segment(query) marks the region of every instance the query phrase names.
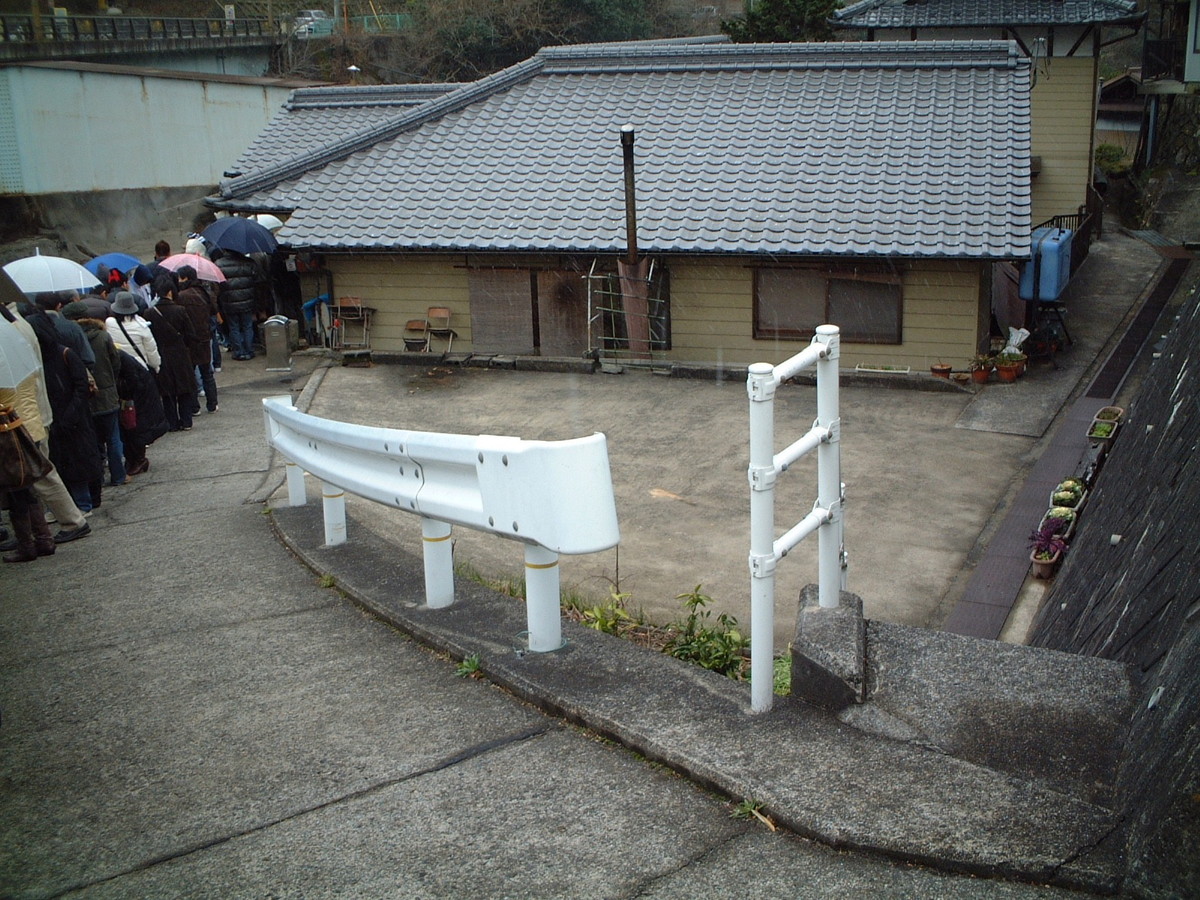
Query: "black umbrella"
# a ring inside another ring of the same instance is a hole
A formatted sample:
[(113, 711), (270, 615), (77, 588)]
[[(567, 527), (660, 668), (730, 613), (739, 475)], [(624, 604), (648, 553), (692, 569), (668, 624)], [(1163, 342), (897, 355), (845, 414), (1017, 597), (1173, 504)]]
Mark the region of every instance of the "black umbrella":
[(249, 219), (233, 216), (219, 219), (202, 232), (202, 236), (207, 244), (226, 250), (248, 255), (256, 252), (271, 253), (278, 247), (277, 241), (269, 229)]

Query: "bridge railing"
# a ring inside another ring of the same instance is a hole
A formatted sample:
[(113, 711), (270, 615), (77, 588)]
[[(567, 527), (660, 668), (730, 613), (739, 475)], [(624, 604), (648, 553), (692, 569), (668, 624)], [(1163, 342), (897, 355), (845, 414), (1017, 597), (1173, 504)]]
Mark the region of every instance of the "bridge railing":
[(620, 537), (604, 434), (564, 441), (534, 441), (502, 436), (445, 434), (356, 425), (312, 416), (294, 409), (288, 396), (263, 399), (268, 443), (285, 458), (290, 506), (306, 504), (305, 471), (321, 480), (327, 546), (346, 542), (345, 491), (421, 517), (426, 599), (430, 608), (451, 606), (454, 596), (451, 526), (457, 524), (522, 543), (525, 549), (526, 598), (529, 650), (540, 653), (562, 647), (558, 554), (585, 554), (615, 547)]
[(247, 18), (229, 20), (222, 18), (179, 18), (112, 16), (41, 16), (0, 14), (0, 43), (31, 44), (53, 42), (77, 42), (248, 37), (274, 36), (276, 32), (267, 19)]

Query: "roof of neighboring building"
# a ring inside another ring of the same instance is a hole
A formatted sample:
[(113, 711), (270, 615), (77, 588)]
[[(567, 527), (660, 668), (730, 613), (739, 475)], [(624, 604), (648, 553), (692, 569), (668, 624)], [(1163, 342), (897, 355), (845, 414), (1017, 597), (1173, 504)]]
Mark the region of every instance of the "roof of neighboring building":
[(1030, 219), (1029, 61), (1011, 41), (939, 42), (663, 46), (648, 44), (547, 48), (525, 62), (264, 170), (223, 183), (214, 205), (243, 210), (295, 210), (279, 237), (295, 246), (345, 250), (621, 252), (626, 244), (620, 125), (635, 125), (638, 241), (644, 252), (998, 258), (1027, 254)]
[(835, 27), (852, 28), (905, 28), (1061, 25), (1128, 24), (1139, 21), (1144, 17), (1134, 0), (862, 0), (834, 12), (831, 22)]
[(287, 101), (230, 169), (244, 175), (273, 166), (295, 156), (297, 148), (323, 147), (333, 142), (346, 133), (395, 118), (396, 114), (464, 86), (457, 83), (366, 86), (337, 86), (307, 87), (292, 91)]

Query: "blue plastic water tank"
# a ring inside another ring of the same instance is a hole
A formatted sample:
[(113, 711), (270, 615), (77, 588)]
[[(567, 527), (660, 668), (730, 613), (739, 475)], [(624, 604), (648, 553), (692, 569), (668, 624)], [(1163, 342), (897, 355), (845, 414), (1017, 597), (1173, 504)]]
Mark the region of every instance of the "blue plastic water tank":
[[(1024, 300), (1054, 301), (1059, 297), (1069, 281), (1071, 261), (1071, 250), (1073, 234), (1072, 230), (1049, 227), (1034, 229), (1031, 238), (1031, 259), (1023, 263), (1019, 285), (1019, 297)], [(1035, 299), (1035, 268), (1037, 273), (1037, 290)]]

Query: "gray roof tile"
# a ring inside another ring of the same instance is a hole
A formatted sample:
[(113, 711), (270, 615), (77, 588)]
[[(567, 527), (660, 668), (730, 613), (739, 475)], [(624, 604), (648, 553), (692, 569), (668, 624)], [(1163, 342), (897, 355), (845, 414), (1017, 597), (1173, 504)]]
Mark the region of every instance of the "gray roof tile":
[(546, 49), (531, 60), (348, 136), (339, 144), (223, 184), (221, 203), (231, 208), (295, 210), (279, 238), (296, 246), (351, 250), (536, 251), (614, 253), (624, 250), (623, 174), (618, 128), (627, 121), (636, 127), (639, 244), (644, 252), (1007, 258), (1027, 250), (1029, 225), (1029, 62), (1010, 42), (588, 47)]
[(1000, 26), (1119, 24), (1130, 24), (1144, 17), (1133, 0), (863, 0), (836, 11), (831, 20), (835, 27), (850, 28), (989, 27)]
[(248, 174), (272, 167), (295, 156), (298, 148), (324, 147), (353, 132), (394, 119), (399, 113), (459, 88), (461, 84), (406, 84), (375, 86), (330, 86), (298, 89), (291, 92), (287, 101), (273, 117), (264, 130), (238, 158), (230, 170)]

